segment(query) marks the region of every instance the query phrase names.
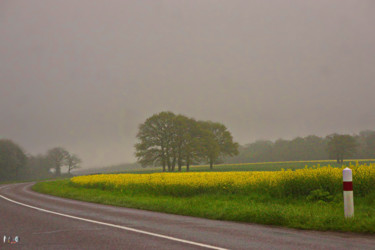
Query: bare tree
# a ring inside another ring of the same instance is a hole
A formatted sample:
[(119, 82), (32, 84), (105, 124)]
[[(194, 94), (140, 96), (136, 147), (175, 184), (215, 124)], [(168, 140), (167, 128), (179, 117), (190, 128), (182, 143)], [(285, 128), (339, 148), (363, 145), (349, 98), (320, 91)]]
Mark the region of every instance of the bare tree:
[(68, 171), (69, 175), (71, 170), (81, 167), (79, 165), (82, 161), (78, 156), (74, 154), (70, 154), (68, 153), (66, 157), (66, 164), (68, 167)]
[(61, 167), (65, 165), (66, 161), (67, 155), (69, 155), (68, 151), (61, 147), (55, 147), (55, 148), (48, 150), (47, 155), (48, 158), (51, 163), (55, 169), (55, 174), (56, 176), (60, 176), (61, 174)]

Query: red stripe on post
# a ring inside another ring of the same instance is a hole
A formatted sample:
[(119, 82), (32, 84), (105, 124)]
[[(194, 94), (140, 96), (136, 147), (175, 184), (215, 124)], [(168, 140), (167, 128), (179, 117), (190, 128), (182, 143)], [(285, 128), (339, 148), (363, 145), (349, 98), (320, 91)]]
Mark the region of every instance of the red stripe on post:
[(343, 190), (346, 191), (353, 191), (353, 186), (352, 182), (343, 182)]

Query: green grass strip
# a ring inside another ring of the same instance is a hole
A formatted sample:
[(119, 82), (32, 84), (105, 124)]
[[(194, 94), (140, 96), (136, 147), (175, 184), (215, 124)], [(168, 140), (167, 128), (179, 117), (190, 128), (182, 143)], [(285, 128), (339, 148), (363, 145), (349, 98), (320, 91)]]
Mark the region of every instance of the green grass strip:
[(33, 190), (44, 193), (72, 199), (104, 204), (162, 212), (176, 214), (214, 219), (282, 226), (301, 229), (360, 232), (363, 233), (375, 233), (375, 196), (373, 193), (366, 197), (355, 198), (355, 215), (354, 219), (345, 219), (344, 216), (342, 200), (341, 196), (336, 196), (333, 202), (322, 202), (324, 201), (311, 202), (304, 199), (281, 198), (275, 199), (267, 194), (251, 193), (247, 195), (241, 194), (232, 195), (228, 194), (206, 194), (196, 195), (189, 197), (177, 197), (165, 195), (155, 195), (127, 190), (122, 192), (80, 187), (71, 185), (69, 180), (57, 180), (59, 181), (39, 182), (33, 186)]

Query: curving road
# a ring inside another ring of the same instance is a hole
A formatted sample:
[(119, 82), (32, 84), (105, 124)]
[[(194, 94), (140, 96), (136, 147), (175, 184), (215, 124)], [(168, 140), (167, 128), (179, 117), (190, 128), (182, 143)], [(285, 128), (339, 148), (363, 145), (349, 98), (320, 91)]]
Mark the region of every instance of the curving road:
[[(220, 221), (166, 214), (154, 212), (109, 206), (65, 199), (37, 193), (30, 190), (32, 183), (0, 185), (0, 249), (160, 249), (375, 249), (375, 237), (357, 234), (305, 231), (250, 224)], [(3, 235), (15, 237), (19, 235), (20, 243), (13, 244), (3, 243)]]

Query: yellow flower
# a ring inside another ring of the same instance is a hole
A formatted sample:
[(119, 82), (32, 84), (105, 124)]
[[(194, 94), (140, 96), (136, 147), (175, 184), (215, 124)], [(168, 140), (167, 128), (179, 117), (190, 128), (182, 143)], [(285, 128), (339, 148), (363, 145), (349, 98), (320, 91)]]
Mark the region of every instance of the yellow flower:
[[(308, 195), (312, 190), (323, 189), (333, 194), (337, 193), (342, 191), (342, 171), (345, 166), (341, 168), (334, 168), (329, 165), (322, 167), (314, 166), (310, 168), (299, 169), (294, 171), (290, 170), (272, 171), (225, 172), (207, 172), (173, 173), (133, 174), (109, 174), (81, 176), (71, 178), (71, 182), (76, 185), (87, 187), (99, 188), (109, 190), (116, 190), (125, 191), (130, 189), (135, 190), (158, 194), (180, 195), (184, 196), (189, 195), (195, 195), (205, 193), (219, 192), (240, 193), (244, 194), (252, 192), (267, 192), (276, 195), (291, 195), (295, 196), (302, 195)], [(349, 166), (353, 169), (353, 180), (354, 190), (357, 194), (364, 195), (372, 191), (372, 186), (375, 181), (375, 164), (366, 164), (360, 165), (358, 163)]]

